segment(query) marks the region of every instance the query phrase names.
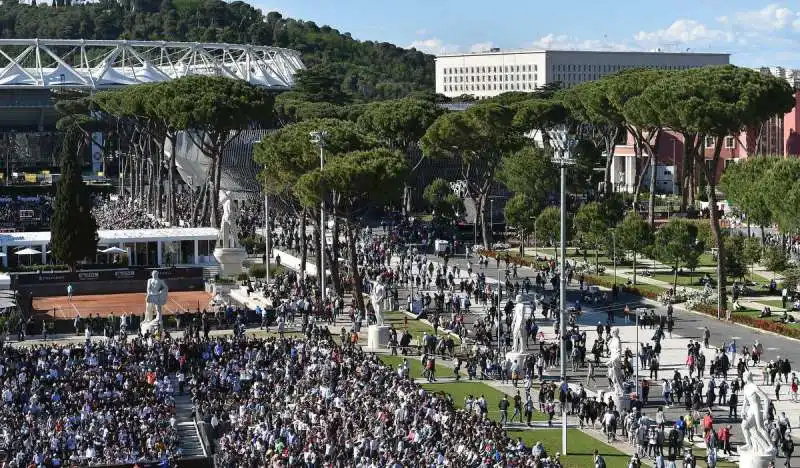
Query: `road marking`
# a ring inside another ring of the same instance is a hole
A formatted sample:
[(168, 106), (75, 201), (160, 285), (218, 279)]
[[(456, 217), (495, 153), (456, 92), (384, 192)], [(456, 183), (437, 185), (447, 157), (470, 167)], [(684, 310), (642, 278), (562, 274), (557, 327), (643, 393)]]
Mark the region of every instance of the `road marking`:
[(730, 337), (734, 340), (739, 340), (743, 338), (736, 336), (732, 336), (734, 337)]
[(769, 347), (767, 348), (765, 348), (769, 351), (776, 351), (780, 349), (781, 348)]

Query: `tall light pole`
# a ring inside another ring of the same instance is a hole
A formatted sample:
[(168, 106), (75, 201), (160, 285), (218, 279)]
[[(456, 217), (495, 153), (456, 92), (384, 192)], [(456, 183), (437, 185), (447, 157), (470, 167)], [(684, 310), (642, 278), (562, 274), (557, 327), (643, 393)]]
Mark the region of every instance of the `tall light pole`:
[(265, 250), (265, 278), (267, 286), (266, 292), (269, 290), (270, 280), (270, 263), (271, 231), (269, 227), (270, 223), (269, 212), (269, 197), (267, 189), (267, 183), (266, 168), (265, 166), (264, 191), (264, 205), (265, 221), (264, 228)]
[[(318, 273), (320, 276), (320, 291), (323, 304), (325, 299), (325, 290), (326, 286), (325, 269), (325, 211), (324, 196), (320, 204), (320, 248), (318, 254), (320, 258), (320, 270)], [(325, 140), (327, 136), (327, 131), (310, 131), (311, 141), (319, 147), (320, 165), (320, 169), (324, 169), (324, 154)]]
[(490, 198), (490, 231), (491, 229), (490, 235), (493, 240), (494, 238), (494, 198)]
[[(566, 367), (566, 315), (567, 311), (566, 302), (566, 262), (565, 258), (566, 250), (566, 216), (567, 212), (566, 199), (566, 168), (574, 163), (571, 153), (577, 141), (569, 134), (567, 126), (559, 126), (548, 132), (554, 152), (553, 161), (560, 169), (560, 255), (559, 276), (560, 289), (559, 293), (560, 311), (560, 321), (559, 325), (560, 335), (560, 374), (562, 382), (567, 382)], [(567, 455), (567, 413), (566, 408), (562, 407), (562, 454)]]

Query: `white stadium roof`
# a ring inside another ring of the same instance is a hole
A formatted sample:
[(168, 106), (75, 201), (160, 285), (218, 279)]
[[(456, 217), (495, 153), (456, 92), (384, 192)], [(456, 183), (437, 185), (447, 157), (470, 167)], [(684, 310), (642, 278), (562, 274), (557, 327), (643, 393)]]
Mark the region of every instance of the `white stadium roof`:
[[(198, 228), (172, 228), (150, 229), (104, 230), (98, 230), (99, 243), (104, 245), (118, 243), (168, 241), (197, 240), (215, 240), (218, 236), (218, 228), (200, 227)], [(49, 243), (52, 234), (48, 231), (40, 232), (0, 233), (0, 246), (18, 246), (41, 245)]]
[(254, 85), (281, 90), (294, 88), (294, 74), (305, 67), (297, 51), (283, 48), (225, 43), (200, 43), (152, 41), (99, 40), (26, 39), (0, 39), (0, 88), (81, 88), (100, 89), (147, 83), (156, 83), (191, 75), (220, 76), (243, 80)]

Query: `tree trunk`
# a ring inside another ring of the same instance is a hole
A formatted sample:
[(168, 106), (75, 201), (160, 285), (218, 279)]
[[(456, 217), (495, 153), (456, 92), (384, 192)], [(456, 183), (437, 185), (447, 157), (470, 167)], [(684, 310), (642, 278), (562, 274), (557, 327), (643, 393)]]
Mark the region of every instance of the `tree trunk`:
[(633, 254), (633, 279), (632, 281), (634, 286), (636, 286), (637, 282), (636, 258), (637, 253), (634, 249)]
[(347, 219), (346, 224), (346, 236), (348, 244), (349, 256), (350, 265), (353, 277), (353, 294), (355, 299), (356, 307), (359, 312), (365, 312), (364, 302), (361, 285), (361, 277), (358, 268), (356, 249), (356, 240), (353, 232), (354, 228), (351, 221)]
[(680, 210), (685, 213), (688, 208), (688, 198), (691, 190), (690, 181), (691, 168), (693, 159), (692, 154), (693, 142), (690, 146), (688, 135), (683, 135), (684, 143), (683, 153), (681, 163), (681, 171), (680, 178), (682, 187), (681, 192), (681, 201)]
[(156, 190), (156, 215), (159, 220), (164, 219), (164, 203), (162, 203), (163, 187), (163, 152), (160, 150), (156, 157), (154, 170), (155, 174)]
[(174, 134), (169, 137), (171, 150), (168, 167), (168, 182), (169, 190), (167, 194), (168, 202), (168, 220), (171, 226), (177, 223), (177, 219), (175, 196), (176, 189), (174, 176), (176, 165), (176, 159), (175, 138)]
[(761, 241), (762, 248), (766, 246), (765, 226), (763, 225), (759, 225), (760, 229)]
[(649, 196), (648, 217), (648, 223), (651, 228), (654, 226), (655, 210), (655, 200), (656, 178), (656, 172), (657, 166), (656, 155), (655, 151), (651, 151), (650, 162), (650, 192)]
[(324, 272), (322, 270), (322, 256), (324, 251), (322, 248), (322, 237), (320, 234), (320, 227), (318, 219), (317, 222), (313, 223), (313, 240), (317, 255), (315, 257), (315, 263), (317, 274), (317, 286), (323, 295), (325, 293), (322, 289), (322, 280)]
[(611, 138), (606, 138), (606, 151), (607, 155), (605, 164), (604, 177), (604, 184), (603, 191), (605, 197), (609, 197), (613, 191), (611, 168), (614, 157), (615, 149), (615, 141), (618, 134), (618, 130), (612, 134)]
[(337, 217), (332, 217), (333, 221), (331, 248), (326, 253), (331, 274), (331, 278), (334, 286), (334, 288), (338, 295), (343, 296), (343, 289), (341, 283), (341, 279), (338, 260), (339, 256), (339, 226)]
[(300, 226), (300, 231), (299, 235), (301, 255), (301, 262), (300, 266), (301, 272), (300, 279), (304, 280), (306, 276), (307, 253), (308, 248), (306, 240), (306, 212), (304, 209), (301, 213)]
[(488, 250), (489, 248), (490, 234), (486, 222), (486, 194), (481, 194), (478, 199), (479, 207), (480, 224), (481, 224), (482, 241), (484, 248)]
[[(638, 206), (640, 193), (644, 178), (646, 172), (650, 165), (650, 159), (648, 158), (645, 162), (644, 166), (641, 171), (637, 171), (636, 184), (634, 192), (633, 201), (633, 205), (634, 211), (638, 212)], [(637, 157), (637, 162), (639, 159)]]
[[(717, 250), (717, 271), (718, 293), (719, 297), (718, 304), (718, 318), (720, 318), (727, 305), (725, 267), (725, 258), (724, 241), (720, 225), (719, 215), (715, 190), (715, 183), (712, 183), (714, 174), (707, 177), (707, 185), (709, 204), (710, 219), (712, 232)], [(717, 166), (714, 163), (712, 170)]]
[(679, 264), (677, 262), (674, 267), (673, 289), (673, 293), (677, 291), (678, 271)]
[(411, 198), (410, 187), (406, 182), (403, 187), (403, 191), (402, 210), (403, 218), (406, 219), (411, 211)]
[(219, 205), (220, 186), (221, 178), (221, 162), (222, 156), (221, 151), (215, 153), (215, 156), (213, 160), (213, 191), (211, 195), (211, 200), (212, 204), (211, 209), (211, 227), (217, 227), (220, 220)]

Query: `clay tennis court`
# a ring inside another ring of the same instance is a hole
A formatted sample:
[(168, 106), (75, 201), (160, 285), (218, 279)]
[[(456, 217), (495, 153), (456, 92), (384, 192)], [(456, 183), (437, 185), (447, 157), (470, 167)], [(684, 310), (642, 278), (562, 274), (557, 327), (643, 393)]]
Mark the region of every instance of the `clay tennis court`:
[[(33, 308), (56, 319), (74, 318), (79, 311), (82, 318), (86, 318), (91, 314), (103, 317), (111, 314), (119, 316), (123, 313), (138, 315), (144, 314), (145, 306), (145, 293), (120, 293), (118, 294), (84, 295), (73, 295), (71, 302), (64, 296), (33, 298)], [(168, 300), (162, 310), (165, 315), (170, 315), (189, 310), (196, 311), (198, 307), (202, 310), (207, 307), (211, 298), (210, 294), (204, 291), (171, 291), (168, 295)]]

